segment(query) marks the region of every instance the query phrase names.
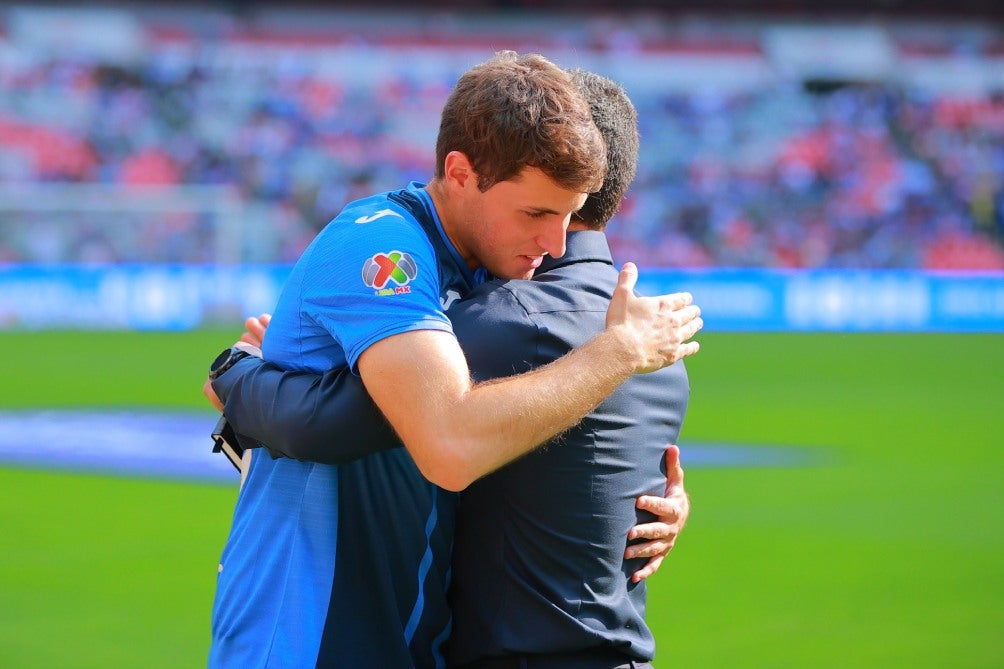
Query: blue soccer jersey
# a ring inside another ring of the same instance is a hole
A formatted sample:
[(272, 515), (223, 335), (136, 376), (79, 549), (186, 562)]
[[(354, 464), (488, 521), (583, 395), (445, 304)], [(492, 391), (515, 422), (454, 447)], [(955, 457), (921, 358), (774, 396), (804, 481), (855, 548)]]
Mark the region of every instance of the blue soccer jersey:
[[(441, 647), (449, 633), (450, 617), (446, 599), (457, 496), (426, 482), (405, 449), (392, 449), (343, 465), (324, 465), (268, 456), (264, 451), (256, 451), (236, 505), (232, 527), (221, 558), (212, 623), (211, 667), (444, 667)], [(359, 355), (374, 342), (402, 332), (424, 329), (453, 331), (444, 309), (484, 279), (483, 272), (472, 273), (446, 237), (431, 200), (421, 184), (351, 203), (321, 232), (294, 267), (280, 297), (264, 341), (264, 357), (288, 368), (320, 372), (341, 366), (355, 367)], [(409, 389), (401, 388), (403, 402)]]

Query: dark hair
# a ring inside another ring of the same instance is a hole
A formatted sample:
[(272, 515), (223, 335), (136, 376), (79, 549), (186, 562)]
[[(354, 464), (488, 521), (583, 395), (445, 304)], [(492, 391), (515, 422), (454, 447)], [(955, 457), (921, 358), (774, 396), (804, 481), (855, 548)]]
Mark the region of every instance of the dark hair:
[(593, 119), (605, 141), (607, 152), (607, 164), (606, 177), (600, 190), (590, 194), (582, 208), (575, 216), (592, 229), (602, 230), (618, 210), (625, 194), (636, 175), (640, 142), (636, 109), (622, 86), (608, 78), (589, 71), (576, 69), (570, 71), (573, 80), (581, 89), (590, 107)]
[(453, 150), (466, 154), (478, 176), (478, 187), (482, 191), (516, 176), (526, 167), (538, 168), (564, 189), (579, 192), (591, 192), (600, 188), (606, 167), (605, 144), (591, 117), (587, 103), (567, 72), (539, 54), (520, 55), (512, 51), (500, 51), (491, 59), (470, 69), (461, 77), (444, 106), (436, 148), (436, 178), (443, 178), (446, 155)]

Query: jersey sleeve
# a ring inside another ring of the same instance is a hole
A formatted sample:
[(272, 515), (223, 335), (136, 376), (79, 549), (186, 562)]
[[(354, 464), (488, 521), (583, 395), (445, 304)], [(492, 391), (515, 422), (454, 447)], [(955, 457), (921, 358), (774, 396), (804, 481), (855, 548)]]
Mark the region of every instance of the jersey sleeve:
[(349, 367), (354, 370), (359, 356), (372, 344), (387, 337), (409, 331), (430, 329), (452, 332), (452, 326), (440, 304), (440, 280), (435, 250), (421, 227), (406, 210), (370, 205), (347, 209), (326, 228), (321, 239), (309, 249), (311, 272), (318, 280), (303, 283), (301, 299), (306, 312), (341, 345)]

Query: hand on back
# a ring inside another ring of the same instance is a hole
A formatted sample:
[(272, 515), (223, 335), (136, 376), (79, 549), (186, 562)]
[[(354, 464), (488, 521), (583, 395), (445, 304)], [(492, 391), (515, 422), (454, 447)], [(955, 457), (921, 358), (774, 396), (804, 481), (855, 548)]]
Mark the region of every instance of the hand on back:
[(698, 352), (700, 343), (690, 340), (703, 326), (699, 307), (692, 304), (693, 300), (691, 293), (680, 293), (651, 297), (642, 297), (635, 294), (634, 289), (638, 275), (636, 266), (632, 263), (625, 263), (607, 313), (607, 329), (618, 329), (631, 353), (636, 373), (648, 373), (663, 368)]

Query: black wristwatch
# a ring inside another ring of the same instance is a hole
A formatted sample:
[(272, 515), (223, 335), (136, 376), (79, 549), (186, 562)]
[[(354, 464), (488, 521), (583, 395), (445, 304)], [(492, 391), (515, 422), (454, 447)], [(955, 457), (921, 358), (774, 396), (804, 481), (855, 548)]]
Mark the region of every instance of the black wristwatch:
[(249, 352), (235, 346), (223, 351), (218, 355), (209, 368), (209, 379), (215, 380), (229, 369), (240, 360), (251, 355)]

